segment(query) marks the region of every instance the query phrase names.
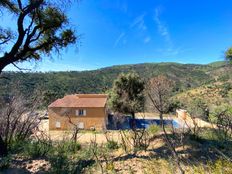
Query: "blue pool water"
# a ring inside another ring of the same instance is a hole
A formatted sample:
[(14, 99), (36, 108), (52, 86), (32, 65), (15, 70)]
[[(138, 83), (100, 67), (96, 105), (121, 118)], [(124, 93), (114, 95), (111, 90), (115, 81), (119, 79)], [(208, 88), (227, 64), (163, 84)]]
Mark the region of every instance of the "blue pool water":
[[(108, 122), (107, 129), (112, 130), (127, 129), (131, 129), (132, 121), (131, 117), (127, 116), (125, 116), (123, 120), (119, 121), (114, 119), (113, 115), (108, 117)], [(147, 128), (151, 125), (160, 125), (160, 119), (135, 119), (135, 123), (137, 128)], [(182, 126), (175, 120), (164, 120), (164, 124), (167, 125), (173, 125), (174, 128), (179, 128)]]
[[(138, 128), (147, 128), (151, 125), (160, 125), (161, 123), (160, 119), (136, 119), (135, 121), (137, 129)], [(164, 120), (164, 125), (173, 125), (174, 128), (179, 128), (180, 126), (180, 125), (177, 121), (173, 120)]]

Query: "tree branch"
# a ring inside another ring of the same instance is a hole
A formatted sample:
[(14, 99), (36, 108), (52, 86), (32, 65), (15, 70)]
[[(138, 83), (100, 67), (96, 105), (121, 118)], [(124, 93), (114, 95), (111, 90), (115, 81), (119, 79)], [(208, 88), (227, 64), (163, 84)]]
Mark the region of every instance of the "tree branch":
[(15, 63), (12, 62), (12, 65), (17, 68), (17, 69), (21, 71), (25, 70), (29, 71), (27, 70), (31, 70), (32, 69), (27, 69), (18, 67)]
[(19, 8), (22, 12), (22, 9), (23, 11), (22, 4), (21, 0), (17, 0)]

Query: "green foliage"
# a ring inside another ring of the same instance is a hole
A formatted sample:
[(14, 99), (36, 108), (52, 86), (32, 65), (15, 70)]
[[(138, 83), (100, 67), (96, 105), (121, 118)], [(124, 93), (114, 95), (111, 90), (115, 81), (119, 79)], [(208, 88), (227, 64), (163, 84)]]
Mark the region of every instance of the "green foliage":
[(221, 159), (220, 159), (215, 162), (211, 162), (208, 164), (210, 172), (210, 173), (215, 174), (221, 174), (219, 173), (227, 174), (231, 174), (232, 172), (232, 163), (229, 161)]
[(113, 111), (116, 111), (122, 113), (129, 114), (142, 111), (144, 107), (144, 99), (145, 101), (144, 94), (144, 83), (140, 77), (139, 76), (139, 75), (133, 72), (134, 73), (123, 74), (119, 75), (119, 76), (114, 82), (113, 88), (110, 94), (109, 106), (110, 106)]
[(205, 102), (205, 101), (200, 98), (195, 98), (187, 107), (188, 110), (191, 115), (191, 116), (196, 117), (198, 117), (208, 121), (209, 117), (209, 110), (208, 106)]
[(66, 141), (68, 142), (63, 142), (63, 147), (61, 147), (65, 149), (63, 150), (70, 153), (75, 153), (81, 149), (81, 145), (79, 143), (72, 141)]
[(51, 151), (53, 147), (52, 148), (52, 143), (49, 141), (33, 141), (29, 142), (29, 143), (25, 145), (25, 149), (24, 150), (27, 155), (32, 158), (35, 158), (48, 156), (49, 152)]
[(153, 124), (149, 126), (147, 130), (149, 134), (154, 135), (155, 135), (161, 130), (160, 126)]
[(39, 90), (43, 91), (43, 97), (44, 101), (40, 104), (44, 107), (46, 107), (57, 98), (60, 98), (67, 94), (80, 93), (103, 93), (112, 87), (114, 79), (116, 79), (121, 72), (128, 73), (132, 71), (136, 72), (142, 77), (146, 79), (162, 74), (166, 75), (171, 80), (175, 81), (176, 87), (176, 91), (173, 93), (184, 91), (187, 89), (187, 83), (189, 83), (192, 88), (202, 85), (208, 81), (211, 81), (215, 78), (207, 73), (208, 71), (212, 72), (216, 70), (222, 66), (200, 65), (183, 64), (167, 63), (150, 63), (148, 64), (126, 65), (109, 67), (91, 71), (75, 72), (76, 71), (68, 72), (50, 72), (44, 73), (38, 72), (34, 73), (12, 72), (3, 72), (3, 76), (7, 78), (0, 78), (0, 96), (6, 97), (11, 95), (12, 87), (13, 89), (16, 83), (22, 93), (27, 96), (32, 96), (34, 91), (39, 89)]
[(55, 174), (60, 173), (65, 174), (74, 173), (76, 169), (74, 163), (73, 165), (73, 161), (69, 161), (68, 157), (66, 153), (63, 148), (57, 148), (57, 151), (54, 153), (50, 155), (49, 160), (49, 161), (51, 165), (50, 173), (54, 173)]
[(203, 144), (203, 146), (212, 147), (223, 151), (227, 156), (231, 156), (232, 154), (232, 143), (231, 139), (225, 139), (224, 133), (222, 130), (211, 128), (201, 128), (197, 136), (190, 135), (190, 139), (191, 139), (198, 142), (199, 143)]
[(0, 158), (0, 171), (4, 170), (5, 169), (9, 168), (10, 164), (12, 159), (11, 156), (8, 156)]
[(224, 141), (227, 140), (231, 140), (232, 138), (232, 107), (229, 105), (223, 105), (220, 107), (216, 108), (214, 112), (211, 114), (210, 115), (210, 121), (215, 124), (217, 125), (217, 129), (215, 130), (217, 137)]
[(232, 60), (232, 47), (230, 47), (225, 53), (225, 57), (227, 60), (231, 62)]
[(215, 133), (214, 129), (208, 129), (204, 128), (206, 129), (201, 129), (199, 132), (199, 138), (201, 139), (210, 140), (214, 140), (219, 141), (218, 137)]
[(114, 163), (112, 161), (106, 164), (106, 170), (111, 172), (116, 173)]
[(29, 142), (30, 141), (24, 140), (24, 141), (16, 139), (14, 139), (10, 145), (9, 153), (12, 154), (19, 153), (23, 153), (25, 150)]
[(222, 75), (217, 79), (220, 81), (225, 82), (229, 80), (230, 79), (230, 75), (228, 74), (224, 74)]
[(184, 107), (184, 104), (178, 100), (174, 99), (173, 98), (170, 102), (169, 107), (167, 112), (170, 113), (175, 113), (176, 111), (176, 109), (180, 109)]
[(201, 164), (202, 165), (194, 166), (193, 167), (193, 173), (196, 174), (205, 174), (205, 167)]
[[(76, 163), (76, 161), (73, 157), (71, 161), (70, 158), (70, 154), (75, 152), (80, 149), (80, 145), (76, 143), (68, 142), (59, 142), (58, 144), (54, 145), (53, 151), (50, 153), (48, 159), (51, 165), (50, 173), (54, 173), (54, 174), (58, 173), (67, 174), (72, 173), (76, 173), (78, 166)], [(82, 165), (84, 165), (80, 162), (77, 164)]]
[(107, 140), (106, 147), (107, 148), (111, 150), (114, 150), (119, 148), (118, 143), (116, 141), (110, 140), (108, 142)]
[[(29, 157), (32, 158), (47, 158), (51, 165), (51, 169), (49, 169), (49, 173), (55, 173), (53, 174), (60, 173), (67, 173), (65, 174), (80, 172), (86, 167), (90, 166), (94, 164), (94, 160), (91, 159), (91, 154), (88, 148), (82, 150), (80, 144), (76, 142), (70, 141), (53, 142), (45, 140), (35, 141), (30, 139), (26, 141), (13, 141), (10, 151), (11, 154), (16, 154)], [(11, 160), (10, 156), (0, 159), (0, 170), (8, 168), (11, 162)]]
[[(4, 67), (11, 63), (22, 61), (27, 61), (32, 59), (36, 60), (40, 59), (45, 56), (51, 55), (51, 52), (60, 53), (60, 50), (66, 47), (70, 44), (74, 44), (76, 41), (76, 37), (73, 30), (69, 27), (68, 18), (64, 12), (64, 7), (57, 4), (53, 2), (48, 0), (32, 1), (12, 1), (4, 0), (4, 2), (1, 1), (0, 5), (1, 9), (8, 9), (8, 13), (4, 13), (3, 16), (13, 13), (15, 17), (15, 22), (12, 23), (11, 28), (7, 29), (0, 29), (0, 39), (3, 44), (1, 44), (0, 49), (7, 53), (0, 57), (0, 73)], [(6, 49), (5, 45), (10, 42), (15, 44), (11, 44), (12, 49)], [(15, 31), (17, 27), (17, 33)]]
[(221, 88), (221, 89), (219, 93), (222, 97), (227, 97), (228, 93), (232, 88), (231, 83), (224, 83)]

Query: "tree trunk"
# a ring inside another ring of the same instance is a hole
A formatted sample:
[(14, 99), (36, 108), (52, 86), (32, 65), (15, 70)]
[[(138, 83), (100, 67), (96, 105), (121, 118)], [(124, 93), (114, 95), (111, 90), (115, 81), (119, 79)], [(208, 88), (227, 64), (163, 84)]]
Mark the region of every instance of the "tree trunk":
[(0, 74), (1, 74), (4, 67), (4, 66), (0, 64)]
[(3, 140), (1, 136), (0, 137), (0, 157), (8, 156), (7, 155), (8, 153), (6, 145)]
[(131, 126), (132, 130), (135, 130), (136, 128), (135, 117), (135, 113), (133, 112), (131, 113), (132, 117)]
[(163, 130), (166, 143), (167, 143), (168, 147), (172, 153), (175, 160), (175, 162), (177, 166), (180, 171), (181, 174), (184, 174), (185, 173), (180, 164), (180, 161), (177, 153), (174, 146), (173, 145), (170, 140), (165, 129), (165, 127), (163, 118), (163, 114), (164, 113), (160, 112), (160, 118), (161, 126)]
[[(7, 58), (4, 56), (3, 57), (0, 57), (0, 75), (5, 67), (10, 64), (11, 62), (10, 62), (10, 58), (8, 57)], [(7, 59), (8, 58), (8, 59)]]

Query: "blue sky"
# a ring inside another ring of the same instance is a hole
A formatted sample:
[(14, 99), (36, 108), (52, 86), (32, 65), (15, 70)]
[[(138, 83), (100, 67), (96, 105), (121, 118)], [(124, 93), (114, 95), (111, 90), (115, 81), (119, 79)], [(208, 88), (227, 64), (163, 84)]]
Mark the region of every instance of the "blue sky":
[[(223, 53), (228, 47), (232, 45), (232, 0), (226, 0), (221, 1), (217, 0), (129, 0), (81, 0), (78, 4), (74, 4), (68, 12), (69, 17), (72, 25), (80, 36), (79, 43), (64, 50), (61, 58), (57, 58), (55, 54), (52, 59), (45, 58), (34, 67), (34, 63), (24, 63), (19, 65), (23, 67), (29, 68), (33, 67), (35, 71), (55, 71), (78, 70), (86, 70), (95, 69), (108, 66), (122, 64), (132, 64), (148, 62), (164, 62), (197, 63), (204, 64), (215, 61), (223, 60)], [(13, 66), (9, 66), (4, 70), (13, 70)]]

